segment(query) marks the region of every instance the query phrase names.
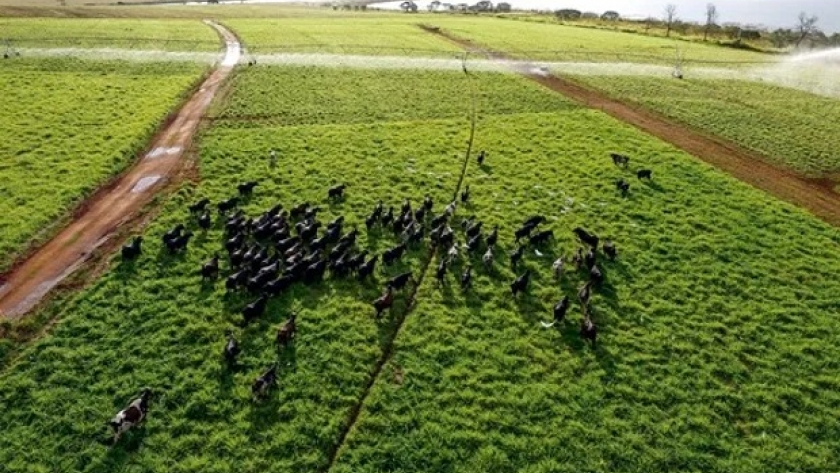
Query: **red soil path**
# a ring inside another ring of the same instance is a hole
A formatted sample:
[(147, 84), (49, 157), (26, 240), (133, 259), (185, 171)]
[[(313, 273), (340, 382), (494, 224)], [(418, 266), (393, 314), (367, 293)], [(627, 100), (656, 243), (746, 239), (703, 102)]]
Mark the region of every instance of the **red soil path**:
[(177, 173), (205, 112), (223, 83), (229, 76), (240, 57), (240, 43), (232, 32), (215, 23), (206, 22), (217, 31), (226, 44), (226, 56), (195, 93), (155, 137), (148, 147), (149, 151), (129, 170), (83, 205), (82, 209), (69, 225), (6, 274), (0, 287), (0, 318), (18, 319), (34, 307), (53, 288), (82, 265), (98, 247), (104, 244), (121, 225), (131, 220)]

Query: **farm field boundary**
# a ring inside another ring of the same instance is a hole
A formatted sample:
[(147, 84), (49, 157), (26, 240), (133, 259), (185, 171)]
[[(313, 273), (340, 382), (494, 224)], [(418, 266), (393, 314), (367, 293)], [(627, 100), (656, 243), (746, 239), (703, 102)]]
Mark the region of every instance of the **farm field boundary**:
[(3, 278), (0, 287), (0, 317), (14, 319), (20, 318), (39, 303), (50, 291), (79, 268), (85, 261), (93, 256), (95, 250), (110, 240), (117, 228), (143, 208), (169, 180), (176, 176), (202, 116), (218, 90), (229, 76), (240, 57), (239, 42), (229, 30), (215, 23), (207, 23), (217, 30), (227, 47), (225, 58), (194, 94), (155, 137), (142, 159), (122, 176), (82, 204), (74, 216), (74, 220), (44, 245), (31, 253), (26, 259), (16, 264)]
[[(550, 89), (560, 93), (588, 107), (600, 110), (615, 118), (632, 125), (693, 155), (747, 183), (784, 200), (803, 207), (830, 224), (840, 227), (840, 195), (833, 190), (834, 182), (804, 178), (793, 172), (770, 165), (758, 154), (718, 137), (713, 137), (663, 117), (646, 109), (633, 106), (564, 78), (545, 73), (535, 72), (534, 67), (518, 70), (522, 75)], [(460, 45), (468, 50), (504, 60), (508, 59), (505, 54), (478, 46), (470, 40), (458, 37), (438, 28), (420, 25), (427, 32), (441, 36)]]

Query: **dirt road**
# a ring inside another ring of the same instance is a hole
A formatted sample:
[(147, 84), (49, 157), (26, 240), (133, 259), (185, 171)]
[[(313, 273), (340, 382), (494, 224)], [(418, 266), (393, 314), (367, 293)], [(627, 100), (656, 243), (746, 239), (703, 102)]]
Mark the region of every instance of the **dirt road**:
[[(804, 208), (830, 224), (840, 227), (840, 194), (831, 189), (838, 183), (827, 179), (811, 179), (803, 177), (791, 171), (773, 166), (762, 156), (727, 140), (714, 136), (710, 136), (692, 128), (668, 119), (654, 112), (609, 97), (602, 93), (567, 79), (540, 71), (535, 65), (521, 64), (515, 68), (517, 72), (588, 107), (600, 110), (622, 121), (632, 125), (709, 163), (742, 181), (784, 200)], [(468, 40), (454, 36), (443, 30), (421, 25), (424, 30), (441, 36), (468, 50), (499, 59), (510, 59), (501, 53), (478, 46)]]
[(234, 34), (222, 26), (212, 22), (205, 22), (217, 31), (226, 44), (225, 55), (212, 73), (165, 127), (156, 135), (147, 152), (135, 165), (105, 189), (97, 193), (92, 200), (86, 203), (83, 211), (64, 229), (5, 276), (5, 282), (0, 288), (0, 317), (17, 319), (31, 309), (53, 288), (85, 262), (97, 248), (104, 244), (121, 224), (127, 221), (152, 199), (165, 183), (175, 175), (199, 125), (201, 119), (220, 87), (241, 58), (240, 44)]

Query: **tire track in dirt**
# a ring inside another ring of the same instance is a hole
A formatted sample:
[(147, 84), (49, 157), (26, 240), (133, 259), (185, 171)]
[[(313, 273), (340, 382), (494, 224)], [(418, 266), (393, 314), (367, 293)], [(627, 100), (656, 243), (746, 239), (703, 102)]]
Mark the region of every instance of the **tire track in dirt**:
[[(355, 426), (373, 387), (380, 376), (385, 366), (392, 358), (394, 354), (396, 341), (408, 317), (417, 306), (418, 294), (424, 280), (429, 271), (437, 251), (437, 247), (430, 247), (428, 254), (417, 277), (403, 314), (396, 320), (396, 325), (385, 344), (383, 352), (357, 402), (350, 411), (347, 422), (341, 431), (338, 439), (329, 453), (329, 459), (324, 468), (319, 470), (320, 473), (328, 473), (333, 467), (349, 434)], [(464, 66), (464, 70), (470, 91), (471, 110), (470, 127), (470, 132), (463, 164), (453, 195), (453, 201), (457, 201), (466, 174), (474, 143), (477, 115), (474, 79)]]
[(110, 240), (119, 227), (133, 218), (171, 180), (176, 178), (203, 116), (222, 85), (230, 75), (241, 56), (240, 42), (232, 32), (220, 24), (206, 21), (207, 25), (215, 29), (225, 44), (225, 54), (220, 63), (192, 96), (155, 136), (149, 146), (148, 151), (134, 166), (81, 205), (81, 209), (64, 229), (18, 264), (0, 279), (0, 318), (18, 319), (34, 307), (58, 284), (78, 269), (94, 254), (95, 250)]
[[(649, 110), (618, 100), (566, 78), (538, 72), (536, 66), (525, 65), (514, 70), (520, 74), (587, 107), (596, 109), (673, 145), (733, 176), (742, 181), (790, 203), (802, 207), (829, 224), (840, 227), (840, 194), (832, 189), (839, 183), (830, 179), (812, 179), (801, 176), (790, 170), (780, 168), (768, 163), (767, 158), (732, 142), (716, 136), (711, 136), (671, 120)], [(510, 60), (505, 54), (487, 49), (433, 26), (419, 25), (425, 31), (437, 35), (470, 51), (486, 55), (495, 59)]]

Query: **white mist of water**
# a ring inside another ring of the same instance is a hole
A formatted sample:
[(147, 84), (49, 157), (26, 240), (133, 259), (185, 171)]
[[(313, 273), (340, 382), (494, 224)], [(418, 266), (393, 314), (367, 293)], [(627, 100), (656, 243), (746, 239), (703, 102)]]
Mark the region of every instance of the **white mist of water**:
[(752, 80), (763, 81), (828, 97), (840, 98), (840, 48), (832, 49), (790, 56), (774, 65), (757, 68), (748, 72)]

